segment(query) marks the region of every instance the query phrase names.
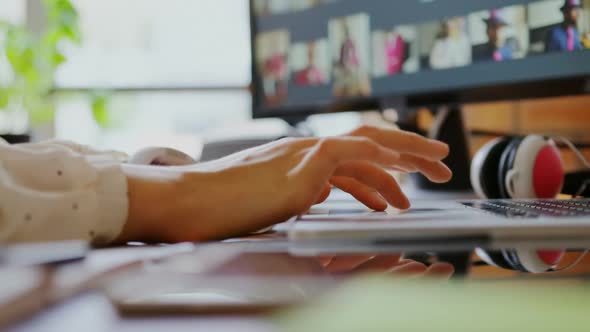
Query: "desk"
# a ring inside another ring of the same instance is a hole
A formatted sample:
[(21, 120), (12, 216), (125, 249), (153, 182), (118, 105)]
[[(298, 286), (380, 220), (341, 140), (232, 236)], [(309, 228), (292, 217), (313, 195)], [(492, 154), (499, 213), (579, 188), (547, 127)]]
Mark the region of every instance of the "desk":
[[(14, 332), (49, 331), (67, 332), (72, 331), (143, 331), (147, 332), (156, 331), (264, 331), (277, 331), (278, 327), (265, 316), (228, 315), (222, 316), (183, 316), (121, 317), (105, 295), (96, 290), (91, 290), (64, 301), (24, 321), (10, 327), (7, 331)], [(173, 247), (145, 247), (97, 250), (81, 264), (86, 264), (86, 270), (97, 272), (113, 263), (121, 263), (130, 257), (144, 256), (155, 257), (162, 251), (176, 253), (188, 252), (194, 250), (190, 244)], [(277, 265), (288, 268), (281, 273), (289, 273), (288, 269), (295, 266), (289, 262), (290, 256), (283, 254), (286, 242), (285, 238), (275, 234), (269, 242), (253, 239), (249, 246), (259, 246), (266, 251), (273, 251), (281, 254), (286, 263)], [(491, 267), (477, 267), (466, 279), (500, 278), (523, 279), (523, 275)], [(590, 259), (586, 259), (580, 268), (567, 272), (571, 276), (586, 277), (589, 271)], [(257, 268), (253, 271), (257, 274), (264, 273), (265, 269)], [(566, 273), (552, 274), (552, 279), (562, 276)], [(230, 247), (237, 243), (227, 243), (218, 245)], [(420, 192), (416, 191), (410, 196), (421, 197)], [(233, 269), (224, 269), (226, 274)], [(299, 269), (292, 273), (302, 273)]]
[[(176, 331), (277, 331), (278, 327), (270, 320), (264, 316), (227, 315), (223, 316), (190, 316), (120, 317), (105, 295), (97, 291), (90, 291), (69, 299), (38, 314), (26, 321), (16, 324), (6, 331), (13, 332), (50, 331), (70, 332), (79, 331), (140, 331), (144, 332), (159, 331), (167, 332)], [(100, 253), (101, 260), (105, 260), (110, 256), (114, 260), (121, 259), (122, 251), (132, 250), (134, 255), (143, 249), (133, 248), (117, 250), (107, 250)], [(502, 274), (492, 274), (492, 278), (505, 278), (523, 280), (526, 276), (511, 272)], [(479, 268), (475, 268), (472, 278), (489, 278), (491, 274), (479, 272)], [(575, 275), (586, 276), (589, 268), (570, 271)], [(252, 271), (257, 274), (264, 273), (265, 269), (258, 267)], [(485, 270), (502, 271), (496, 268), (486, 267)], [(272, 246), (280, 251), (280, 247), (275, 241)], [(290, 268), (292, 264), (277, 264), (280, 266)], [(235, 244), (229, 243), (221, 246), (235, 246)], [(290, 258), (282, 254), (288, 263)], [(301, 273), (301, 269), (297, 269), (296, 273)], [(155, 250), (152, 248), (145, 248), (145, 250)], [(268, 250), (268, 246), (264, 246), (264, 250)], [(232, 271), (231, 268), (224, 271)], [(559, 277), (558, 273), (554, 277)]]
[[(269, 321), (261, 317), (235, 316), (181, 317), (136, 318), (122, 318), (104, 293), (96, 289), (90, 289), (63, 301), (35, 315), (24, 321), (9, 326), (6, 331), (20, 331), (24, 332), (37, 331), (58, 331), (63, 332), (86, 331), (90, 332), (107, 331), (210, 331), (272, 331), (276, 330)], [(102, 274), (103, 270), (110, 269), (116, 265), (125, 263), (139, 257), (155, 257), (169, 255), (173, 252), (179, 253), (188, 252), (188, 247), (181, 246), (173, 249), (162, 247), (152, 247), (138, 248), (134, 247), (96, 250), (83, 262), (75, 263), (62, 268), (70, 271), (63, 273), (64, 279), (73, 279), (66, 274), (80, 275), (86, 273), (92, 278), (91, 274)], [(141, 266), (130, 266), (131, 271)]]
[(71, 332), (95, 332), (118, 331), (164, 332), (225, 331), (264, 332), (278, 330), (275, 326), (263, 318), (249, 317), (170, 317), (148, 318), (129, 318), (121, 319), (106, 297), (98, 293), (89, 293), (74, 298), (58, 306), (52, 308), (26, 322), (17, 325), (9, 329), (10, 332)]

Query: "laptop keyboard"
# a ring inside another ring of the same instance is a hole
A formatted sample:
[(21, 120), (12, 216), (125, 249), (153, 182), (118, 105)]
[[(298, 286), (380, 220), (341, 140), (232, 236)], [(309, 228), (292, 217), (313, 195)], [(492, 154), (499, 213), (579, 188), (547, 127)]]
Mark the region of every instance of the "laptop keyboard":
[(590, 216), (590, 199), (573, 199), (569, 200), (492, 200), (472, 202), (461, 202), (465, 206), (481, 210), (508, 218), (528, 218), (551, 217), (577, 217)]

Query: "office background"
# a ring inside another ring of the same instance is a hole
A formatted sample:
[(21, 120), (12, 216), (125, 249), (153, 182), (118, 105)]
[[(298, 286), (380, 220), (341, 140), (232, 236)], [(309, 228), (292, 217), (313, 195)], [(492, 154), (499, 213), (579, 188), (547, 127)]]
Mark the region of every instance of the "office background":
[[(62, 48), (68, 60), (57, 70), (53, 95), (56, 107), (54, 120), (37, 130), (40, 138), (54, 137), (73, 140), (102, 148), (109, 148), (132, 152), (144, 146), (163, 145), (178, 148), (191, 154), (199, 154), (203, 141), (219, 132), (221, 127), (239, 127), (250, 120), (251, 99), (248, 87), (251, 77), (250, 35), (248, 17), (248, 0), (128, 0), (124, 1), (110, 0), (72, 0), (79, 14), (82, 39), (81, 45), (66, 44)], [(465, 110), (468, 126), (474, 129), (515, 133), (539, 132), (564, 135), (582, 142), (590, 142), (590, 96), (572, 98), (466, 105)], [(0, 10), (0, 19), (26, 25), (41, 21), (35, 18), (42, 16), (42, 2), (37, 0), (4, 0)], [(336, 114), (317, 117), (311, 122), (320, 134), (331, 134), (348, 129), (359, 123), (362, 117), (357, 114)], [(107, 96), (108, 121), (101, 123), (96, 121), (89, 96), (97, 93)], [(7, 131), (6, 122), (13, 126), (15, 121), (7, 121), (7, 112), (0, 112), (0, 130)], [(479, 146), (488, 137), (475, 137), (473, 149)], [(425, 127), (432, 121), (424, 111), (421, 123)], [(271, 120), (264, 125), (271, 129), (277, 124)], [(0, 56), (0, 71), (7, 60)]]

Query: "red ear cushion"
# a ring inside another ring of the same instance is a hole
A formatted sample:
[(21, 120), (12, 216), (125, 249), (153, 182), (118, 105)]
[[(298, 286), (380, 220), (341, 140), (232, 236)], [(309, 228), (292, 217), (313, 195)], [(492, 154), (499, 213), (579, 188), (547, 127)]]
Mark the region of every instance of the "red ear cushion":
[(559, 263), (562, 257), (563, 251), (561, 250), (550, 250), (546, 251), (540, 250), (541, 251), (526, 249), (516, 249), (510, 251), (513, 255), (512, 257), (517, 264), (519, 270), (535, 273), (541, 273), (549, 271)]
[(556, 265), (561, 261), (565, 254), (565, 250), (540, 250), (538, 251), (537, 252), (537, 256), (545, 263), (549, 265)]
[(557, 194), (559, 194), (563, 186), (564, 176), (564, 171), (559, 152), (554, 146), (546, 146), (540, 150), (536, 158), (533, 170), (533, 188), (538, 198), (555, 198)]

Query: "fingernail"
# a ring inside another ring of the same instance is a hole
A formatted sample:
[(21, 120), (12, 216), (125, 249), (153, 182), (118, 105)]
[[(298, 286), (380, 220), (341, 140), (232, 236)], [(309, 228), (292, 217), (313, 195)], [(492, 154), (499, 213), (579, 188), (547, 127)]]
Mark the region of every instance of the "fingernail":
[(434, 139), (429, 139), (429, 142), (433, 144), (438, 145), (442, 147), (448, 147), (448, 144), (445, 143), (441, 141)]
[(399, 206), (398, 208), (402, 210), (408, 210), (411, 206), (411, 204), (408, 198), (406, 197), (405, 196), (401, 202), (399, 202)]
[(404, 201), (404, 204), (403, 209), (406, 210), (410, 209), (411, 208), (411, 204), (408, 199), (405, 203)]
[(431, 142), (443, 151), (444, 151), (444, 156), (446, 157), (450, 153), (450, 149), (449, 145), (443, 142), (435, 140), (431, 140)]

